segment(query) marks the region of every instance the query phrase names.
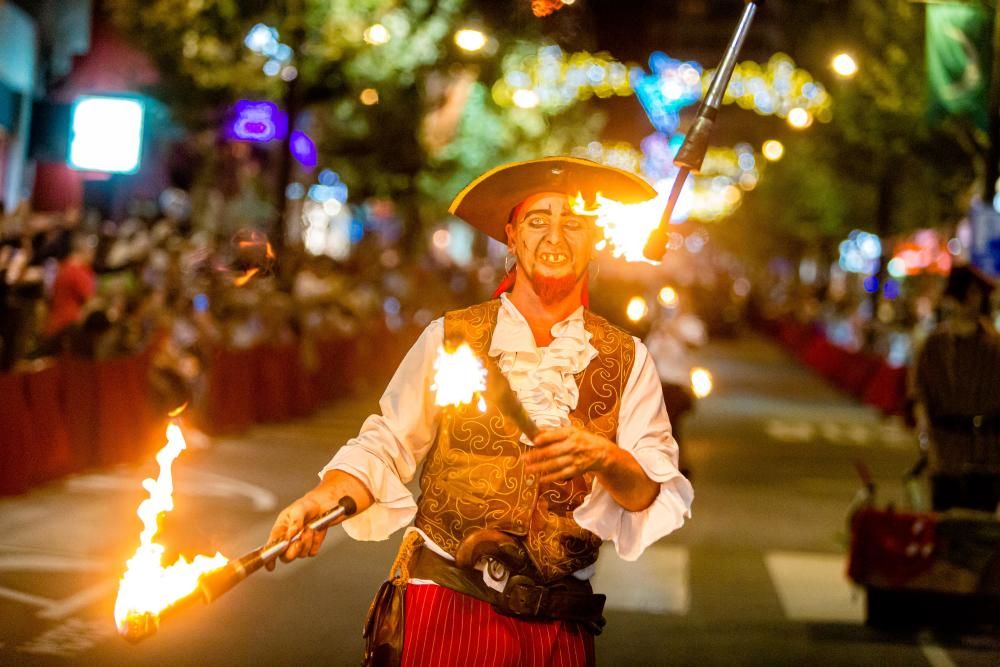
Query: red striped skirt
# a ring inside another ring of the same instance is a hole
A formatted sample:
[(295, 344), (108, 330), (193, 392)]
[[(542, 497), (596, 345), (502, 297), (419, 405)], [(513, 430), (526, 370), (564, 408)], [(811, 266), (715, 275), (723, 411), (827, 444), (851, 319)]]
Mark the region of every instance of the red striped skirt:
[(404, 637), (402, 667), (593, 667), (595, 663), (594, 636), (578, 624), (569, 622), (524, 620), (498, 614), (489, 603), (438, 585), (411, 584), (406, 587)]

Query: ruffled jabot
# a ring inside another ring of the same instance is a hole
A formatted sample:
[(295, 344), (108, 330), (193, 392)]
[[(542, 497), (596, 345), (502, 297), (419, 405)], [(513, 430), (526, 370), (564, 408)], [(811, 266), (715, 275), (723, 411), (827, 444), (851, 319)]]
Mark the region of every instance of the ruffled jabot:
[(579, 390), (574, 376), (584, 370), (598, 353), (591, 343), (591, 333), (585, 329), (582, 306), (564, 320), (554, 325), (550, 331), (554, 339), (547, 347), (538, 347), (526, 319), (509, 300), (507, 295), (503, 294), (488, 355), (496, 359), (498, 365), (527, 411), (541, 428), (551, 428), (569, 423), (568, 415), (578, 404)]

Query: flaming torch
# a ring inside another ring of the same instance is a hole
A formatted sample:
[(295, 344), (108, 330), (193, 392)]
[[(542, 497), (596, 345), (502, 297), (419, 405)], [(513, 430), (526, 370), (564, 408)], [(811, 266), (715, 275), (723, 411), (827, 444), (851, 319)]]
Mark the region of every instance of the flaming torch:
[(481, 412), (486, 410), (486, 397), (490, 398), (505, 417), (510, 418), (531, 441), (539, 434), (539, 428), (524, 408), (505, 376), (497, 368), (490, 374), (466, 342), (451, 340), (439, 348), (434, 364), (435, 375), (431, 389), (435, 396), (435, 403), (440, 406), (459, 406), (476, 402)]
[[(162, 562), (164, 546), (153, 541), (158, 529), (158, 519), (173, 508), (171, 467), (173, 462), (186, 447), (180, 427), (172, 422), (167, 429), (168, 442), (156, 456), (161, 469), (157, 480), (147, 479), (142, 484), (151, 496), (140, 504), (138, 512), (144, 526), (135, 556), (128, 561), (126, 571), (121, 580), (114, 615), (119, 634), (129, 641), (137, 642), (155, 633), (163, 618), (200, 601), (206, 603), (211, 602), (285, 551), (293, 543), (300, 539), (301, 533), (275, 544), (259, 547), (236, 559), (230, 560), (218, 552), (212, 557), (197, 555), (191, 563), (182, 557), (171, 566), (164, 568)], [(309, 529), (324, 530), (356, 512), (355, 501), (345, 495), (336, 507), (308, 524)]]
[(140, 534), (140, 544), (132, 558), (128, 560), (125, 572), (121, 579), (114, 611), (115, 622), (120, 634), (127, 638), (135, 638), (139, 628), (155, 623), (161, 613), (176, 601), (197, 590), (200, 576), (225, 566), (229, 560), (219, 552), (212, 556), (197, 555), (191, 563), (182, 557), (168, 567), (163, 567), (164, 546), (154, 541), (160, 516), (173, 509), (172, 463), (186, 447), (182, 431), (175, 421), (167, 426), (167, 444), (155, 455), (160, 469), (157, 479), (146, 478), (142, 484), (150, 496), (139, 504), (137, 513), (144, 527)]
[(596, 223), (603, 231), (604, 239), (597, 244), (597, 250), (603, 250), (606, 245), (615, 257), (624, 257), (627, 261), (657, 263), (662, 259), (666, 251), (672, 215), (680, 197), (688, 175), (701, 169), (708, 149), (710, 136), (739, 54), (756, 12), (765, 0), (746, 0), (744, 11), (692, 125), (674, 160), (679, 169), (670, 191), (648, 201), (637, 204), (623, 204), (596, 194), (596, 200), (588, 206), (579, 194), (573, 204), (574, 213), (596, 217)]

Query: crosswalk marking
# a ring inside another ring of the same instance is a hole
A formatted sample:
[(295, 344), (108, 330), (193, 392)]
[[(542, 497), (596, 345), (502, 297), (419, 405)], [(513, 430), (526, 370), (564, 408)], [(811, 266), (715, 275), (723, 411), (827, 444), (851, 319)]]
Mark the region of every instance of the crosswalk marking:
[(765, 563), (771, 579), (782, 605), (786, 618), (794, 621), (864, 623), (864, 593), (853, 588), (846, 578), (846, 562), (843, 555), (776, 551), (765, 554)]
[(895, 419), (876, 423), (852, 423), (827, 420), (804, 419), (771, 418), (764, 421), (764, 430), (769, 437), (780, 442), (793, 443), (811, 443), (821, 441), (828, 444), (856, 447), (882, 446), (894, 449), (905, 449), (914, 447), (914, 436)]
[(626, 562), (617, 557), (612, 547), (607, 546), (598, 562), (595, 584), (599, 591), (607, 595), (606, 607), (610, 609), (681, 615), (686, 615), (690, 607), (689, 572), (689, 553), (686, 547), (673, 546), (667, 547), (658, 546), (650, 548), (635, 562)]

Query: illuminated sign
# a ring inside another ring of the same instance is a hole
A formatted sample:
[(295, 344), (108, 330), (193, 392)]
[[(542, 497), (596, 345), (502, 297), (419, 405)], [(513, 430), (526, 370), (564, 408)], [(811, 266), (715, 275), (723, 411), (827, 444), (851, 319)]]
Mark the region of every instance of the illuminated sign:
[(288, 128), (288, 116), (271, 101), (254, 101), (242, 100), (234, 105), (232, 110), (231, 119), (226, 128), (226, 133), (229, 138), (245, 141), (264, 143), (274, 140), (280, 140), (285, 138)]
[(135, 98), (115, 97), (83, 96), (76, 100), (72, 108), (69, 155), (69, 166), (75, 169), (113, 173), (131, 174), (138, 171), (141, 159), (144, 104)]

